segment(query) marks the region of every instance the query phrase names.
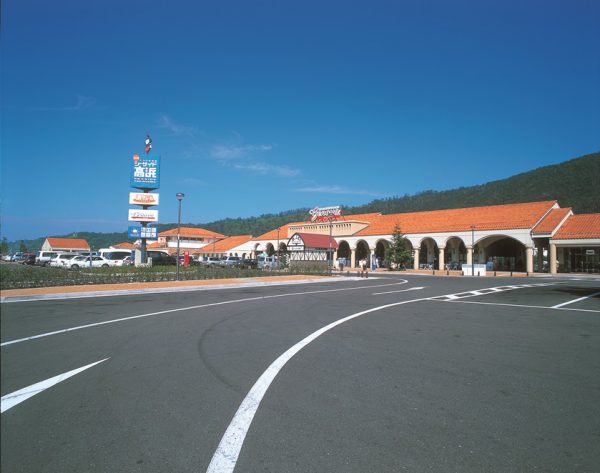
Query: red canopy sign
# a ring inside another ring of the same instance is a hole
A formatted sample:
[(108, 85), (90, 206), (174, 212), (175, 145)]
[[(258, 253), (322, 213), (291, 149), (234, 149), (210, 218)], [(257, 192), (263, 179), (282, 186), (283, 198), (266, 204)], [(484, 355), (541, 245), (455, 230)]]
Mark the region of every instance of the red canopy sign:
[(331, 206), (333, 207), (315, 208), (310, 210), (309, 212), (311, 216), (311, 222), (319, 222), (324, 221), (335, 220), (341, 216), (341, 206)]

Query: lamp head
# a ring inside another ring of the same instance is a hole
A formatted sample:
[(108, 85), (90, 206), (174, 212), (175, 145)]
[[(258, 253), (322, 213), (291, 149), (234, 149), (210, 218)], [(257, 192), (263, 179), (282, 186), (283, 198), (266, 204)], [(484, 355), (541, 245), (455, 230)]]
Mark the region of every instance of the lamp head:
[(176, 198), (180, 201), (184, 198), (184, 193), (179, 192), (176, 194)]

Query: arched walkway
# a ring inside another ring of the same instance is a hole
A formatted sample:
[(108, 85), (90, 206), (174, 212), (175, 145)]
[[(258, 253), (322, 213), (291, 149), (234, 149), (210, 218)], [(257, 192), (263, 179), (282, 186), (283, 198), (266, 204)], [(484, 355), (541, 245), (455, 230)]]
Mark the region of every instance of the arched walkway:
[(386, 260), (386, 255), (387, 251), (390, 246), (390, 242), (386, 240), (379, 240), (376, 244), (375, 250), (375, 254), (377, 263), (377, 267), (388, 267), (389, 263)]
[(272, 243), (268, 243), (266, 246), (266, 252), (268, 256), (273, 256), (275, 252), (275, 249), (273, 244)]
[(356, 245), (355, 262), (355, 267), (360, 267), (360, 262), (365, 259), (367, 267), (370, 267), (370, 251), (367, 242), (363, 240), (359, 240)]
[(475, 263), (485, 264), (489, 264), (489, 270), (498, 271), (527, 271), (527, 253), (525, 245), (518, 241), (510, 237), (499, 235), (484, 238), (475, 244)]
[(347, 241), (343, 240), (338, 243), (337, 254), (334, 254), (334, 262), (337, 261), (340, 268), (351, 265), (351, 251), (350, 246)]
[(435, 241), (431, 238), (426, 238), (422, 240), (421, 245), (419, 251), (419, 269), (436, 269), (437, 267), (439, 249)]
[(453, 270), (457, 270), (461, 269), (461, 265), (466, 263), (467, 259), (467, 250), (465, 245), (461, 238), (457, 237), (451, 237), (446, 241), (446, 245), (444, 251), (444, 255), (445, 269)]

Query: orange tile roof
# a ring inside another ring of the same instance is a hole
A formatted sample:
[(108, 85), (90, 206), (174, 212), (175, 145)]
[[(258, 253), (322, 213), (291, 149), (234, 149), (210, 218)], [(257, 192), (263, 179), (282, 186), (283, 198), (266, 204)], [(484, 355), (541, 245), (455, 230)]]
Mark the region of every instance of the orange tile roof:
[(166, 249), (158, 242), (152, 242), (154, 243), (147, 244), (147, 249)]
[(129, 242), (124, 242), (113, 245), (110, 245), (114, 248), (128, 249), (132, 249), (137, 248), (137, 246)]
[(566, 239), (600, 239), (600, 213), (590, 214), (572, 215), (567, 220), (555, 234), (552, 238), (552, 240)]
[(252, 235), (237, 235), (235, 236), (231, 236), (219, 241), (210, 244), (203, 247), (197, 251), (193, 251), (196, 253), (220, 253), (228, 251), (251, 240), (252, 240)]
[[(334, 221), (357, 221), (370, 222), (382, 215), (378, 211), (373, 213), (358, 214), (348, 215), (344, 215)], [(280, 239), (287, 239), (288, 227), (309, 224), (313, 223), (310, 220), (304, 221), (293, 222), (280, 226), (280, 230), (279, 235)], [(277, 240), (277, 229), (273, 229), (253, 239), (256, 240)]]
[[(180, 236), (185, 237), (204, 237), (225, 238), (225, 235), (208, 230), (203, 228), (187, 227), (180, 227)], [(177, 227), (159, 233), (159, 236), (163, 237), (168, 236), (177, 236)]]
[[(259, 236), (254, 238), (254, 240), (276, 240), (278, 236), (277, 228), (265, 233)], [(294, 222), (283, 225), (279, 227), (279, 238), (283, 240), (283, 239), (287, 240), (288, 226), (299, 225), (306, 222)]]
[(56, 249), (60, 248), (79, 249), (84, 249), (89, 250), (90, 247), (88, 243), (85, 239), (70, 238), (48, 237), (47, 240), (51, 247)]
[(512, 204), (418, 212), (383, 215), (377, 218), (366, 228), (356, 233), (357, 236), (382, 235), (393, 233), (394, 225), (398, 223), (402, 232), (406, 234), (419, 233), (433, 233), (463, 231), (470, 231), (472, 224), (478, 230), (524, 229), (532, 227), (556, 204), (556, 200), (540, 202)]
[(557, 228), (570, 213), (572, 213), (572, 208), (559, 208), (557, 209), (552, 209), (541, 222), (537, 225), (533, 231), (534, 235), (553, 233)]

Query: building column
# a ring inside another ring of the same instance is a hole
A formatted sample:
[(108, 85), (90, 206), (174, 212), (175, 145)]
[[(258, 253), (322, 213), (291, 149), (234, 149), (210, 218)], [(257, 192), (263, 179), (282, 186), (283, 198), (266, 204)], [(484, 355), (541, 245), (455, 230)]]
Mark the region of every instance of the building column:
[(351, 251), (351, 259), (350, 266), (351, 268), (355, 268), (356, 266), (356, 251), (357, 250), (353, 249)]
[(557, 272), (557, 255), (556, 246), (555, 244), (551, 242), (549, 246), (549, 270), (551, 274), (556, 274)]
[(445, 264), (444, 259), (444, 253), (445, 247), (438, 247), (438, 252), (439, 270), (443, 272)]
[(467, 253), (466, 257), (467, 256), (466, 264), (470, 266), (471, 265), (473, 264), (473, 247), (469, 246), (466, 246)]
[(543, 246), (539, 245), (541, 246), (537, 246), (537, 270), (539, 273), (543, 272)]
[(414, 251), (414, 262), (413, 266), (415, 270), (418, 270), (419, 268), (419, 262), (420, 248), (415, 248)]
[(526, 270), (529, 274), (533, 272), (533, 248), (531, 247), (526, 247)]

